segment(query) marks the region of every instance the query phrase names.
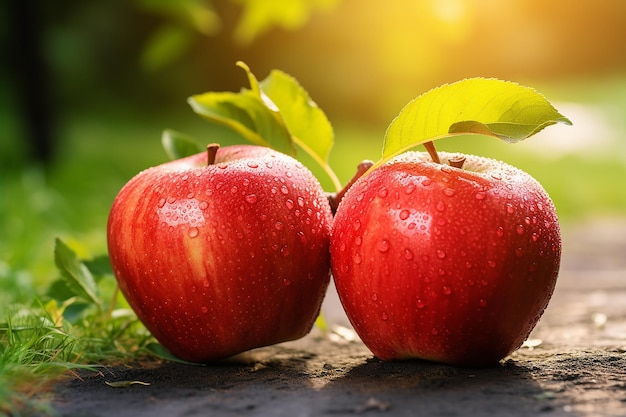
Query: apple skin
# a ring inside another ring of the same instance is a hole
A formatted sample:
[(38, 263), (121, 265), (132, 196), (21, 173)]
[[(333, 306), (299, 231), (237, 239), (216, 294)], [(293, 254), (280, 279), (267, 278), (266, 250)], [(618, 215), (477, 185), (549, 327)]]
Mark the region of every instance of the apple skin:
[(139, 318), (161, 344), (179, 358), (193, 362), (207, 362), (222, 359), (254, 348), (297, 339), (309, 333), (318, 314), (330, 277), (329, 245), (332, 217), (327, 197), (311, 172), (293, 158), (261, 146), (237, 145), (218, 149), (214, 164), (207, 165), (207, 154), (203, 153), (153, 167), (136, 175), (120, 191), (111, 208), (107, 233), (109, 254), (121, 291)]
[[(463, 169), (434, 163), (426, 153), (407, 152), (362, 177), (349, 189), (340, 203), (336, 214), (331, 241), (331, 267), (340, 300), (356, 332), (376, 357), (382, 360), (419, 358), (458, 366), (477, 367), (493, 365), (520, 347), (542, 315), (554, 290), (560, 263), (561, 245), (560, 230), (554, 205), (541, 185), (526, 173), (501, 162), (467, 155)], [(456, 155), (440, 152), (444, 164)]]

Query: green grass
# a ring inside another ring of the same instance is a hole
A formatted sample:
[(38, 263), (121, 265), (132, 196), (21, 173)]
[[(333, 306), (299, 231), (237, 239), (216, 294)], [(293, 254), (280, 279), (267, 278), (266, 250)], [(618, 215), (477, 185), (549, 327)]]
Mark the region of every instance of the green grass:
[[(50, 172), (16, 163), (1, 165), (0, 171), (0, 404), (6, 404), (0, 411), (15, 413), (36, 407), (41, 414), (46, 411), (45, 404), (34, 401), (33, 396), (50, 378), (77, 367), (135, 358), (152, 340), (122, 300), (115, 298), (115, 280), (101, 256), (106, 254), (106, 219), (113, 199), (125, 182), (142, 169), (165, 161), (166, 157), (159, 143), (162, 129), (171, 128), (189, 133), (206, 142), (234, 143), (235, 138), (223, 130), (211, 128), (190, 111), (182, 116), (162, 114), (146, 116), (112, 106), (99, 113), (75, 114), (61, 125), (59, 156)], [(626, 177), (626, 142), (609, 142), (608, 149), (584, 150), (573, 153), (543, 152), (538, 144), (530, 143), (540, 138), (510, 146), (493, 139), (458, 138), (436, 143), (439, 149), (479, 154), (506, 161), (530, 173), (541, 182), (553, 198), (565, 227), (592, 216), (626, 216), (626, 194), (619, 182)], [(343, 183), (350, 179), (362, 159), (378, 159), (386, 126), (366, 127), (344, 124), (335, 127), (336, 143), (330, 158), (331, 165)], [(626, 110), (626, 92), (626, 80), (620, 79), (609, 82), (560, 86), (551, 93), (562, 99), (611, 106), (623, 114)], [(64, 276), (55, 265), (55, 240), (58, 236), (68, 245), (73, 262), (83, 262), (93, 272), (97, 299), (89, 299), (80, 290), (81, 277)], [(0, 116), (0, 124), (6, 127), (8, 136), (16, 136), (16, 126), (9, 113)], [(24, 148), (18, 143), (0, 143), (2, 154), (20, 153)], [(319, 169), (313, 169), (328, 190), (330, 183)], [(626, 127), (614, 126), (617, 136), (624, 136)], [(548, 128), (542, 141), (551, 141)]]

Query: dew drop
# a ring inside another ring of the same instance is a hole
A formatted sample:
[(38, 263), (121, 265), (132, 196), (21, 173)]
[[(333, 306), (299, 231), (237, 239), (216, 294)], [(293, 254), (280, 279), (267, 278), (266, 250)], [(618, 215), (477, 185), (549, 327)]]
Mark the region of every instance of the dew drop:
[(284, 226), (285, 225), (281, 222), (276, 222), (274, 226), (275, 229), (278, 230), (283, 230)]
[(497, 228), (496, 233), (498, 237), (503, 237), (504, 235), (504, 231), (503, 226), (502, 228), (501, 226)]
[(161, 198), (159, 202), (158, 203), (158, 207), (161, 208), (165, 205), (166, 201), (164, 198)]
[(431, 331), (432, 336), (433, 335), (437, 335), (439, 333), (437, 329), (435, 328), (434, 327)]
[(168, 197), (170, 198), (167, 198), (167, 203), (170, 204), (174, 204), (176, 202), (176, 198), (172, 197)]
[(484, 200), (486, 197), (486, 193), (484, 192), (478, 192), (475, 194), (475, 198), (478, 200)]
[(381, 317), (383, 321), (387, 321), (388, 320), (388, 316), (387, 313), (383, 312), (381, 316)]
[(402, 210), (399, 215), (399, 216), (401, 220), (406, 220), (410, 215), (410, 214), (409, 210)]
[(246, 196), (245, 199), (249, 204), (255, 204), (258, 200), (258, 198), (256, 194), (250, 194)]
[(200, 203), (198, 207), (202, 210), (206, 210), (208, 207), (208, 203), (205, 201), (204, 201)]
[(506, 205), (506, 209), (507, 213), (512, 214), (514, 213), (514, 209), (512, 205), (513, 204), (507, 203)]
[(354, 231), (358, 231), (360, 229), (361, 225), (361, 224), (360, 220), (355, 220), (353, 224), (353, 227)]
[(414, 184), (409, 184), (405, 189), (405, 193), (408, 195), (413, 193), (415, 189), (416, 188)]
[(381, 198), (385, 198), (388, 194), (388, 190), (384, 187), (380, 189), (379, 188), (378, 195)]
[(473, 265), (472, 264), (471, 262), (467, 261), (465, 264), (466, 269), (471, 269)]
[(360, 264), (362, 260), (360, 254), (358, 253), (354, 253), (353, 258), (353, 262), (358, 265), (359, 264)]
[(247, 164), (247, 166), (254, 169), (254, 168), (258, 168), (258, 163), (257, 163), (253, 161), (248, 161)]
[(390, 247), (390, 245), (388, 241), (384, 239), (382, 240), (380, 240), (377, 244), (377, 248), (381, 253), (385, 253), (389, 251)]
[(205, 314), (208, 313), (208, 307), (206, 306), (202, 306), (200, 309), (201, 313)]
[(445, 209), (445, 204), (441, 201), (439, 201), (436, 206), (436, 209), (439, 211), (444, 211)]
[(283, 285), (286, 287), (290, 285), (291, 285), (291, 281), (289, 279), (285, 278), (283, 280)]
[(447, 286), (443, 286), (443, 294), (446, 295), (451, 295), (452, 293), (452, 292), (451, 288)]
[(533, 242), (537, 242), (539, 238), (540, 237), (536, 234), (538, 233), (533, 233), (531, 237), (531, 238)]
[(286, 245), (282, 247), (280, 251), (281, 255), (285, 257), (289, 256), (290, 252), (289, 247)]
[(285, 203), (285, 206), (290, 210), (294, 208), (294, 203), (291, 199), (287, 199)]
[(519, 247), (515, 249), (515, 254), (517, 257), (521, 257), (523, 254), (523, 249), (520, 247)]
[(520, 224), (516, 227), (516, 231), (519, 235), (523, 235), (524, 233), (524, 226)]
[(404, 258), (407, 260), (412, 260), (414, 258), (414, 254), (413, 253), (410, 249), (406, 248), (404, 252)]
[(455, 195), (456, 191), (454, 189), (450, 188), (446, 188), (443, 190), (443, 194), (446, 196), (451, 197)]
[(188, 230), (188, 235), (190, 238), (194, 238), (198, 236), (199, 232), (198, 228), (194, 227), (193, 227)]
[(236, 186), (232, 186), (231, 188), (231, 192), (232, 194), (236, 194), (238, 190), (238, 187)]
[(432, 180), (431, 180), (427, 178), (423, 180), (422, 183), (423, 186), (426, 187), (430, 186), (432, 184)]
[(485, 299), (480, 299), (479, 301), (479, 305), (482, 309), (483, 308), (487, 307), (488, 303)]
[(446, 255), (445, 251), (441, 250), (437, 250), (436, 253), (437, 253), (437, 257), (440, 259), (444, 259), (446, 256)]
[(495, 268), (496, 266), (496, 262), (493, 260), (488, 260), (487, 263), (490, 268)]
[(375, 292), (371, 297), (372, 301), (376, 302), (378, 300), (378, 296)]
[(423, 309), (425, 307), (425, 303), (420, 299), (418, 299), (416, 305), (417, 308), (419, 309)]
[(287, 186), (286, 185), (282, 185), (280, 190), (282, 194), (287, 195), (289, 192), (289, 190)]
[(297, 202), (300, 207), (304, 207), (305, 203), (304, 197), (300, 196), (297, 198)]
[(339, 247), (339, 249), (342, 253), (343, 252), (346, 250), (346, 244), (343, 242), (342, 241)]

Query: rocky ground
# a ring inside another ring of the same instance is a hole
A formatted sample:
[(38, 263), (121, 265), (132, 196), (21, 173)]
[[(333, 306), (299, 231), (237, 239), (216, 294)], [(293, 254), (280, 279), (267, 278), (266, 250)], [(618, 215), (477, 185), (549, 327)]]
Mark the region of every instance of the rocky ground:
[[(375, 359), (359, 341), (351, 340), (351, 333), (325, 338), (313, 334), (302, 340), (257, 350), (219, 365), (193, 366), (164, 362), (105, 368), (99, 373), (85, 373), (60, 383), (56, 388), (52, 406), (60, 416), (160, 417), (165, 416), (345, 416), (349, 415), (434, 416), (626, 416), (626, 221), (599, 221), (570, 228), (565, 231), (562, 270), (551, 304), (526, 345), (495, 367), (486, 369), (464, 369), (418, 361), (404, 362), (382, 362)], [(330, 322), (346, 324), (336, 299), (330, 296), (324, 308)], [(142, 382), (129, 385), (128, 381)]]

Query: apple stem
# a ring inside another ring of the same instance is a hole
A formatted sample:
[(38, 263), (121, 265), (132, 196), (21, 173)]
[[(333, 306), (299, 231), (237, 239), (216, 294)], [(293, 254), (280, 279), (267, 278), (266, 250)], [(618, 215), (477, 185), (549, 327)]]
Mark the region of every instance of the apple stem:
[(374, 165), (373, 161), (365, 160), (360, 163), (357, 167), (357, 171), (353, 177), (341, 190), (336, 193), (327, 193), (328, 198), (331, 208), (333, 215), (335, 214), (340, 203), (343, 197), (349, 188)]
[(208, 145), (207, 146), (207, 165), (209, 166), (214, 164), (215, 162), (217, 152), (220, 146), (220, 145), (216, 143), (212, 143)]
[(451, 158), (449, 161), (450, 166), (460, 169), (462, 169), (463, 166), (466, 160), (466, 157), (461, 155)]
[(440, 164), (441, 162), (433, 141), (430, 141), (423, 144), (426, 149), (428, 152), (431, 158), (435, 163)]

